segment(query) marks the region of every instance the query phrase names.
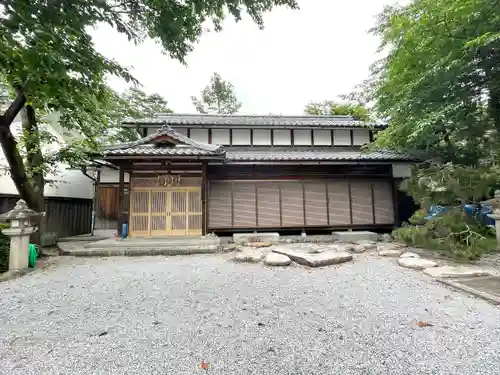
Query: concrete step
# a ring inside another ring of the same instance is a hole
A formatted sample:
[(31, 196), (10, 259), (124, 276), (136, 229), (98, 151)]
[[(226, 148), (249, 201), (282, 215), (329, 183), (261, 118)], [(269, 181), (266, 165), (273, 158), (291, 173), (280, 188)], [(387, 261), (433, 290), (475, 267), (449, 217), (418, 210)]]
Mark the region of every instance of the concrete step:
[(154, 238), (140, 239), (136, 238), (130, 239), (107, 239), (71, 248), (60, 250), (64, 255), (79, 256), (137, 256), (160, 255), (186, 255), (197, 254), (214, 253), (218, 251), (220, 244), (220, 238), (209, 236), (207, 237), (184, 237)]

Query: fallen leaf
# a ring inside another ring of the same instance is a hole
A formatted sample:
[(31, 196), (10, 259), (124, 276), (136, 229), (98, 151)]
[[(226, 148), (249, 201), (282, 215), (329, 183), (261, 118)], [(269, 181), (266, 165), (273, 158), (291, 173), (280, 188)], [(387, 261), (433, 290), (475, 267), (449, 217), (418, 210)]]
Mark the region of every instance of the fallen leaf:
[(201, 366), (202, 369), (207, 370), (208, 370), (208, 363), (204, 361), (202, 361)]
[(420, 321), (415, 324), (419, 327), (432, 327), (433, 325), (433, 324), (426, 322)]

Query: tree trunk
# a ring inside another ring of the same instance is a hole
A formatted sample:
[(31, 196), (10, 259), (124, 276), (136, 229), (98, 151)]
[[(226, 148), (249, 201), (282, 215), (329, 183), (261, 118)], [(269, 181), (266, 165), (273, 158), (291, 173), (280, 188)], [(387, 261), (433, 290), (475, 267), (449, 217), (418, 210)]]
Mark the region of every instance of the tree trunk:
[[(26, 166), (27, 172), (30, 177), (34, 205), (29, 207), (38, 212), (45, 212), (44, 194), (45, 178), (44, 180), (43, 161), (44, 163), (41, 147), (41, 143), (38, 124), (36, 118), (35, 111), (32, 106), (28, 105), (21, 110), (22, 126), (25, 141), (26, 155)], [(32, 236), (30, 240), (41, 247), (42, 243), (41, 238), (43, 234), (44, 226), (44, 222), (43, 217), (39, 217), (36, 223), (38, 230)]]

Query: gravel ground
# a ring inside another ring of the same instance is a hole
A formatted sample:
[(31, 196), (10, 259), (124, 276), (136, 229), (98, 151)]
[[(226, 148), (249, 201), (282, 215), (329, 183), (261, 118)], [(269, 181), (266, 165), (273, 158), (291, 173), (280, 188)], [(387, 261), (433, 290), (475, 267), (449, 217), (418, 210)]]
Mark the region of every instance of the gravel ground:
[[(63, 258), (48, 269), (0, 284), (0, 373), (13, 375), (48, 374), (128, 374), (147, 375), (154, 374), (191, 375), (200, 373), (236, 375), (245, 374), (342, 374), (482, 374), (497, 374), (500, 361), (500, 314), (496, 307), (448, 289), (415, 271), (399, 268), (390, 259), (376, 259), (370, 255), (359, 256), (354, 263), (312, 270), (296, 266), (285, 268), (267, 268), (262, 265), (232, 263), (223, 255), (207, 256), (92, 259)], [(433, 327), (417, 327), (416, 321), (431, 322)], [(209, 362), (208, 372), (200, 368), (201, 361)]]

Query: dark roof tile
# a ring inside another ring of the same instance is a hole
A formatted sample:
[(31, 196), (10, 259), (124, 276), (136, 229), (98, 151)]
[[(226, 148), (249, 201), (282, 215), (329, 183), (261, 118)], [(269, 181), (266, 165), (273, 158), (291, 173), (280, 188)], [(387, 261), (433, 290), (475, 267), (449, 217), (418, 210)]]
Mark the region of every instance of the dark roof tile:
[(231, 115), (187, 114), (158, 114), (155, 118), (147, 119), (128, 119), (123, 121), (123, 125), (154, 125), (156, 126), (164, 124), (174, 126), (185, 125), (232, 126), (267, 126), (271, 127), (275, 126), (306, 127), (338, 127), (340, 128), (345, 127), (349, 128), (356, 127), (369, 127), (383, 128), (387, 125), (383, 123), (367, 123), (362, 121), (358, 121), (349, 116), (324, 116), (302, 115), (291, 116), (273, 115)]

